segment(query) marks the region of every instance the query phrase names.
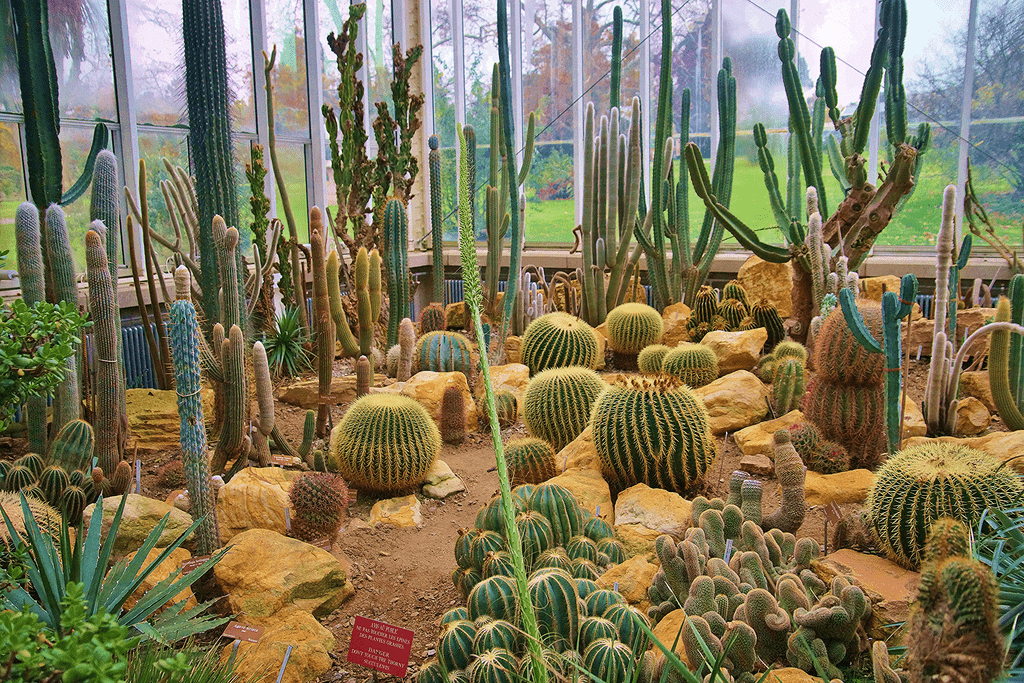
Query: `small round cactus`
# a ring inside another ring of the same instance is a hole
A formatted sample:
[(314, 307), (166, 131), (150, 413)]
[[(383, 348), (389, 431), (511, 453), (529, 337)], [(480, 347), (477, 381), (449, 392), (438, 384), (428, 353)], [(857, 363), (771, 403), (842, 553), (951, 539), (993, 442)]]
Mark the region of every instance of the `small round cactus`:
[(543, 440), (531, 437), (509, 441), (505, 448), (505, 453), (512, 485), (516, 486), (524, 483), (539, 484), (553, 477), (557, 474), (554, 451), (549, 443)]
[(446, 316), (444, 307), (438, 303), (431, 303), (420, 313), (419, 324), (419, 334), (424, 335), (430, 332), (446, 330)]
[(450, 385), (445, 388), (442, 398), (440, 409), (439, 423), (442, 440), (446, 443), (454, 445), (462, 444), (466, 435), (466, 408), (462, 387), (455, 385)]
[(656, 374), (662, 371), (663, 359), (671, 350), (668, 346), (660, 344), (653, 344), (645, 347), (638, 355), (637, 362), (639, 371), (644, 374)]
[(521, 343), (521, 362), (529, 367), (531, 374), (538, 373), (548, 369), (577, 366), (588, 368), (595, 368), (598, 362), (598, 345), (597, 332), (585, 322), (567, 313), (555, 312), (541, 316), (529, 324), (523, 335)]
[(763, 348), (764, 352), (771, 352), (781, 343), (785, 340), (785, 334), (784, 324), (776, 306), (765, 297), (750, 306), (750, 314), (759, 327), (764, 327), (768, 334), (768, 338)]
[(695, 298), (691, 318), (699, 322), (709, 322), (716, 314), (718, 307), (718, 299), (714, 289), (707, 285), (705, 285), (700, 288)]
[(663, 359), (662, 368), (663, 372), (673, 375), (683, 383), (693, 388), (698, 388), (706, 385), (717, 379), (719, 371), (717, 355), (711, 348), (702, 344), (684, 344), (668, 352)]
[(748, 313), (746, 306), (740, 301), (736, 299), (726, 298), (719, 305), (717, 311), (717, 315), (722, 317), (727, 323), (727, 329), (734, 330), (738, 328), (743, 320), (747, 317)]
[(515, 396), (512, 392), (505, 390), (497, 392), (495, 396), (495, 404), (499, 427), (506, 430), (518, 421), (518, 402)]
[(459, 333), (442, 331), (434, 331), (426, 334), (419, 338), (415, 345), (413, 355), (413, 373), (427, 370), (437, 372), (461, 372), (469, 377), (472, 370), (472, 364), (469, 340)]
[(331, 434), (329, 462), (355, 488), (384, 494), (407, 492), (423, 481), (439, 452), (441, 441), (439, 430), (423, 406), (409, 397), (381, 394), (368, 394), (355, 401)]
[(661, 337), (663, 329), (663, 319), (656, 309), (641, 303), (624, 303), (609, 311), (606, 319), (609, 346), (615, 353), (635, 355), (647, 346), (657, 343)]
[(732, 279), (722, 288), (722, 296), (723, 300), (734, 299), (743, 304), (743, 306), (749, 309), (750, 305), (747, 292), (737, 279)]
[(592, 370), (580, 367), (549, 369), (536, 375), (527, 386), (524, 395), (523, 419), (531, 434), (548, 442), (557, 452), (578, 436), (585, 428), (589, 420), (593, 404), (599, 394), (608, 385)]
[(905, 449), (890, 457), (878, 471), (875, 483), (867, 498), (868, 520), (878, 539), (880, 547), (890, 559), (906, 567), (915, 568), (919, 565), (931, 525), (942, 516), (958, 520), (969, 526), (974, 524), (986, 508), (1005, 509), (1019, 503), (1024, 488), (1016, 475), (992, 456), (956, 443), (928, 443)]
[(348, 496), (348, 491), (343, 479), (338, 475), (320, 472), (305, 472), (293, 481), (289, 493), (289, 500), (293, 510), (292, 533), (297, 538), (308, 541), (315, 541), (323, 538), (334, 539), (344, 519)]

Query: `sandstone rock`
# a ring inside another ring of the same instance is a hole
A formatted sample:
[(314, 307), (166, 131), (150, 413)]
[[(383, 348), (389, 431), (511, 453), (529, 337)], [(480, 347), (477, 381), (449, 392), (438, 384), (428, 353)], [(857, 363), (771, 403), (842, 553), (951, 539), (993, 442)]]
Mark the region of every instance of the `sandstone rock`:
[(907, 619), (910, 603), (915, 599), (919, 574), (878, 556), (862, 554), (848, 548), (832, 553), (815, 564), (814, 571), (828, 584), (837, 575), (852, 576), (856, 585), (860, 586), (872, 603), (872, 617), (869, 622), (868, 632), (873, 638), (887, 639), (890, 633), (882, 628), (892, 622), (902, 622)]
[(685, 304), (680, 302), (666, 307), (662, 313), (663, 321), (663, 334), (660, 343), (672, 347), (684, 342), (690, 341), (689, 334), (686, 325), (691, 312), (689, 307)]
[(619, 564), (612, 567), (599, 577), (596, 582), (601, 588), (614, 589), (616, 585), (619, 593), (632, 605), (639, 605), (647, 601), (647, 590), (651, 585), (658, 566), (650, 561), (648, 555), (637, 555)]
[(668, 534), (681, 541), (685, 532), (691, 525), (692, 505), (679, 494), (661, 489), (655, 489), (641, 483), (633, 486), (619, 493), (615, 507), (615, 518), (619, 524), (639, 524), (660, 534)]
[(903, 420), (903, 438), (905, 439), (917, 436), (923, 436), (927, 434), (927, 426), (920, 408), (916, 402), (908, 397), (906, 401), (906, 405)]
[(792, 667), (783, 667), (785, 668), (772, 669), (764, 683), (826, 683), (820, 678), (812, 675), (798, 668)]
[(220, 586), (228, 595), (228, 607), (231, 612), (244, 613), (247, 620), (270, 617), (293, 605), (298, 608), (317, 617), (323, 617), (335, 610), (355, 592), (341, 563), (328, 552), (300, 540), (289, 538), (268, 529), (254, 529), (239, 534), (232, 539), (230, 549), (214, 567), (214, 573)]
[(614, 526), (615, 537), (625, 546), (627, 556), (644, 555), (655, 553), (655, 547), (656, 539), (662, 534), (658, 531), (637, 523), (619, 524)]
[(987, 370), (985, 371), (970, 371), (961, 373), (960, 380), (960, 392), (961, 396), (970, 396), (979, 399), (991, 413), (996, 413), (996, 409), (989, 382), (989, 374)]
[(556, 466), (563, 471), (575, 468), (586, 468), (601, 471), (600, 459), (595, 449), (591, 427), (588, 425), (581, 434), (563, 448), (555, 457)]
[(438, 420), (440, 410), (440, 406), (444, 391), (448, 386), (453, 384), (458, 386), (462, 389), (466, 410), (466, 426), (467, 432), (477, 431), (479, 424), (479, 415), (465, 375), (461, 372), (443, 372), (421, 371), (410, 378), (407, 382), (403, 383), (400, 393), (415, 400), (425, 407), (431, 416)]
[[(282, 388), (276, 394), (276, 398), (282, 402), (300, 407), (307, 410), (311, 409), (316, 410), (319, 404), (319, 396), (318, 379), (295, 382)], [(330, 404), (334, 405), (353, 402), (356, 398), (356, 385), (355, 374), (342, 377), (332, 377)], [(382, 386), (387, 378), (382, 374), (375, 374), (372, 386)]]
[(596, 334), (597, 344), (597, 351), (595, 369), (599, 371), (605, 369), (606, 365), (605, 359), (607, 342), (606, 337), (600, 334)]
[(864, 298), (879, 302), (881, 302), (884, 291), (890, 291), (898, 293), (901, 285), (901, 277), (894, 275), (885, 275), (883, 276), (869, 277), (860, 279), (860, 284)]
[(781, 264), (770, 263), (752, 255), (741, 265), (736, 278), (747, 291), (748, 298), (752, 303), (758, 301), (762, 298), (766, 298), (777, 306), (780, 316), (784, 319), (791, 315), (792, 307), (791, 298), (793, 271), (793, 265), (789, 262)]
[(426, 497), (438, 499), (442, 499), (459, 492), (466, 490), (465, 485), (444, 461), (436, 460), (427, 474), (422, 487), (422, 492)]
[(690, 668), (690, 663), (686, 655), (683, 641), (684, 629), (690, 628), (686, 625), (686, 615), (682, 609), (677, 609), (662, 618), (652, 630), (659, 641), (669, 647), (676, 642), (675, 653), (686, 666)]
[(285, 511), (289, 506), (288, 494), (293, 480), (299, 476), (301, 472), (275, 467), (260, 468), (245, 468), (233, 477), (219, 492), (217, 505), (218, 523), (222, 543), (228, 543), (234, 536), (250, 529), (270, 529), (282, 534), (288, 534)]
[(956, 417), (955, 434), (972, 436), (982, 433), (989, 427), (991, 420), (991, 415), (982, 401), (971, 396), (961, 398), (957, 406)]
[[(957, 313), (957, 334), (958, 340), (962, 341), (967, 335), (983, 326), (990, 318), (994, 318), (996, 312), (996, 308), (982, 307), (974, 307), (972, 308), (959, 310)], [(988, 337), (986, 336), (984, 346), (987, 350), (987, 341)]]
[(520, 353), (521, 345), (521, 336), (510, 336), (506, 338), (505, 345), (505, 360), (507, 364), (520, 364), (521, 357)]
[(401, 528), (418, 527), (423, 523), (420, 512), (420, 503), (415, 495), (411, 494), (407, 496), (381, 500), (373, 505), (368, 522), (370, 526), (385, 524)]
[(934, 320), (922, 319), (909, 322), (909, 334), (906, 330), (907, 323), (903, 323), (904, 326), (901, 332), (906, 337), (905, 348), (909, 349), (910, 356), (915, 359), (917, 358), (919, 349), (921, 357), (931, 357), (931, 350), (932, 340), (934, 329)]
[[(721, 377), (710, 384), (693, 391), (704, 401), (710, 417), (709, 423), (713, 434), (733, 432), (759, 422), (768, 414), (768, 389), (756, 376), (746, 370), (739, 370)], [(744, 333), (722, 333), (724, 334), (748, 334)]]
[[(520, 407), (522, 406), (525, 388), (530, 379), (528, 367), (517, 362), (490, 367), (490, 377), (495, 394), (501, 391), (508, 391), (515, 396)], [(481, 381), (476, 383), (475, 390), (475, 398), (481, 413), (485, 413), (485, 392), (484, 383)]]
[[(144, 577), (141, 584), (127, 600), (124, 605), (124, 611), (128, 611), (133, 608), (144, 595), (151, 590), (159, 583), (178, 570), (183, 562), (191, 558), (191, 553), (186, 549), (179, 547), (172, 552), (166, 559), (155, 567), (148, 575)], [(196, 606), (197, 602), (190, 587), (186, 587), (171, 599), (155, 613), (158, 614), (171, 605), (184, 602), (184, 609), (190, 609)], [(143, 567), (147, 566), (158, 558), (164, 550), (160, 548), (153, 548), (146, 557)], [(136, 555), (137, 551), (129, 554), (125, 559), (129, 564)]]
[(446, 325), (448, 329), (454, 329), (459, 330), (467, 328), (469, 319), (468, 313), (464, 302), (449, 303), (445, 308), (446, 320)]
[(721, 331), (717, 330), (710, 332), (700, 342), (713, 349), (718, 358), (720, 375), (724, 375), (737, 370), (750, 370), (755, 366), (761, 354), (761, 350), (767, 340), (767, 331), (764, 327), (751, 330), (732, 332)]
[(742, 457), (739, 464), (741, 470), (752, 474), (769, 477), (774, 475), (774, 461), (765, 455), (759, 454), (752, 454)]
[(806, 502), (808, 506), (826, 505), (833, 501), (838, 504), (863, 502), (875, 481), (875, 475), (867, 469), (857, 469), (833, 474), (821, 474), (810, 470), (806, 471), (805, 488)]
[(610, 493), (609, 486), (598, 471), (586, 468), (572, 468), (549, 480), (550, 483), (559, 485), (571, 492), (583, 508), (594, 513), (611, 524), (615, 524), (615, 514)]
[[(121, 555), (138, 550), (151, 532), (164, 517), (169, 515), (167, 523), (156, 544), (156, 548), (165, 548), (190, 527), (194, 519), (186, 513), (161, 501), (136, 494), (126, 494), (128, 499), (119, 524), (113, 550), (115, 555)], [(101, 533), (105, 540), (121, 500), (121, 496), (103, 498)], [(85, 508), (83, 515), (85, 525), (87, 529), (97, 504), (91, 504)]]
[(601, 324), (594, 328), (598, 335), (604, 337), (605, 341), (608, 341), (607, 322), (602, 322)]
[[(931, 441), (960, 443), (969, 448), (974, 448), (989, 454), (997, 458), (1001, 461), (1006, 461), (1024, 452), (1024, 430), (1008, 432), (996, 432), (983, 436), (971, 438), (961, 438), (945, 436), (934, 439), (923, 437), (914, 438), (904, 442), (904, 448), (921, 444)], [(1010, 462), (1007, 466), (1020, 474), (1024, 474), (1024, 457)]]
[[(253, 620), (246, 617), (245, 624), (264, 625), (266, 629), (258, 643), (243, 642), (239, 645), (237, 673), (239, 680), (250, 680), (254, 675), (262, 683), (275, 683), (289, 645), (292, 649), (281, 683), (305, 683), (316, 680), (330, 669), (333, 663), (330, 654), (336, 645), (334, 635), (311, 615), (300, 610), (292, 609), (282, 616), (269, 620)], [(222, 651), (221, 660), (226, 661), (231, 655), (233, 644), (227, 644)]]
[[(128, 389), (125, 393), (126, 407), (129, 431), (139, 448), (144, 452), (159, 451), (173, 451), (180, 448), (180, 423), (177, 406), (177, 394), (174, 390), (136, 389)], [(213, 390), (205, 387), (202, 391), (204, 413), (212, 416), (213, 406)]]
[(768, 420), (736, 431), (732, 436), (743, 455), (754, 455), (773, 456), (773, 441), (774, 433), (780, 429), (785, 429), (795, 424), (805, 423), (806, 419), (801, 411), (795, 410), (772, 420)]

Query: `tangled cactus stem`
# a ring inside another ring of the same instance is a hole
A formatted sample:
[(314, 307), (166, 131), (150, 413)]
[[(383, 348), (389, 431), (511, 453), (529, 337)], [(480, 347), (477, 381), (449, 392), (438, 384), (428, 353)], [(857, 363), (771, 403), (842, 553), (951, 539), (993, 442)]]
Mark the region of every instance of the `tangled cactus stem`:
[[(203, 416), (199, 354), (199, 339), (200, 333), (193, 304), (186, 298), (180, 298), (171, 305), (169, 333), (175, 374), (178, 405), (181, 427), (181, 442), (186, 480), (192, 503), (192, 516), (203, 519), (197, 531), (197, 554), (210, 554), (220, 546), (214, 496), (210, 481), (211, 475), (207, 451), (206, 431)], [(176, 272), (176, 277), (189, 278), (188, 270), (180, 265)]]
[(902, 425), (900, 403), (903, 386), (901, 320), (910, 315), (918, 290), (918, 282), (914, 274), (907, 274), (902, 277), (900, 293), (886, 292), (882, 299), (883, 339), (881, 345), (873, 336), (866, 326), (856, 306), (854, 293), (848, 289), (840, 290), (839, 298), (844, 316), (856, 340), (866, 349), (872, 352), (885, 354), (886, 368), (885, 381), (887, 438), (889, 453), (896, 453), (900, 448)]
[(96, 401), (96, 411), (95, 426), (97, 434), (95, 452), (104, 471), (112, 471), (121, 459), (120, 446), (120, 397), (124, 394), (121, 382), (121, 371), (117, 357), (117, 323), (120, 313), (115, 295), (102, 239), (96, 229), (103, 226), (95, 220), (86, 234), (86, 257), (89, 288), (90, 308), (94, 322), (93, 334), (97, 360), (96, 384), (94, 390)]

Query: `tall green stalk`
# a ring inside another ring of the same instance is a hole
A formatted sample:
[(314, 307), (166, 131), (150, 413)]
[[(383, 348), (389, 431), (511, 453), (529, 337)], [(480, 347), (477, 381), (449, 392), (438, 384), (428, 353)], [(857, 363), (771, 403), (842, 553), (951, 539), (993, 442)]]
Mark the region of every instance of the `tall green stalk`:
[[(515, 522), (515, 510), (512, 502), (510, 481), (498, 421), (494, 392), (490, 376), (487, 353), (480, 353), (481, 375), (484, 383), (486, 403), (500, 486), (502, 515), (513, 566), (523, 624), (528, 640), (527, 645), (532, 659), (533, 679), (536, 683), (547, 683), (547, 672), (544, 660), (540, 634), (528, 586), (521, 538)], [(476, 257), (475, 242), (470, 211), (469, 173), (468, 169), (465, 138), (461, 128), (457, 128), (460, 147), (459, 242), (463, 274), (465, 303), (468, 308), (478, 340), (484, 338), (481, 317), (482, 289)]]

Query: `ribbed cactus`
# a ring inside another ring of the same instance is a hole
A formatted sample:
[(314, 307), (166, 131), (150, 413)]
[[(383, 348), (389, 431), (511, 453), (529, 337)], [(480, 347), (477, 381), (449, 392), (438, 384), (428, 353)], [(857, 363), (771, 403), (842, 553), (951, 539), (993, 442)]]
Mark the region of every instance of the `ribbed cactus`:
[(335, 337), (336, 329), (331, 314), (327, 283), (325, 247), (321, 214), (317, 207), (313, 207), (310, 211), (311, 268), (313, 277), (313, 328), (316, 335), (318, 390), (317, 436), (324, 437), (327, 432), (327, 425), (330, 415), (332, 373), (335, 350)]
[(358, 489), (382, 493), (397, 493), (409, 491), (422, 481), (437, 457), (441, 442), (439, 431), (433, 420), (422, 405), (407, 397), (378, 394), (370, 394), (355, 401), (331, 434), (329, 460), (331, 465), (339, 471), (351, 485)]
[(515, 582), (511, 577), (499, 576), (493, 576), (478, 583), (473, 589), (467, 601), (468, 615), (471, 621), (483, 616), (489, 616), (494, 619), (517, 621), (517, 606)]
[(389, 298), (389, 310), (387, 334), (387, 342), (389, 346), (398, 342), (398, 327), (401, 320), (410, 316), (409, 273), (407, 260), (408, 244), (408, 218), (405, 205), (399, 199), (389, 199), (385, 207), (384, 218), (383, 240), (386, 262), (387, 283)]
[(243, 314), (244, 301), (238, 301), (238, 308), (233, 312), (222, 311), (218, 297), (220, 290), (231, 285), (222, 280), (223, 255), (219, 254), (213, 227), (214, 215), (221, 215), (230, 226), (239, 226), (238, 197), (232, 143), (232, 129), (227, 64), (225, 30), (221, 3), (215, 0), (184, 0), (182, 7), (185, 73), (185, 90), (191, 139), (194, 146), (194, 165), (198, 203), (199, 251), (203, 259), (201, 290), (204, 297), (202, 308), (207, 320), (224, 322), (226, 328), (231, 329), (228, 320), (241, 321)]
[(732, 279), (722, 288), (722, 300), (734, 299), (741, 303), (745, 308), (749, 309), (750, 305), (747, 293), (744, 287), (740, 284), (738, 280)]
[(96, 402), (95, 427), (96, 431), (95, 454), (101, 467), (106, 472), (112, 472), (121, 459), (120, 446), (120, 401), (124, 392), (121, 382), (122, 375), (117, 355), (119, 319), (120, 313), (115, 295), (102, 239), (96, 229), (101, 226), (94, 220), (85, 236), (89, 288), (90, 308), (94, 324), (93, 335), (97, 360), (96, 380), (94, 390)]
[(1018, 503), (1024, 490), (1018, 478), (994, 457), (956, 443), (930, 443), (905, 449), (889, 458), (878, 471), (876, 479), (866, 502), (869, 523), (877, 536), (880, 548), (891, 560), (913, 569), (919, 565), (931, 524), (940, 517), (948, 517), (970, 525), (975, 523), (985, 508), (1006, 509)]
[(360, 356), (357, 360), (355, 365), (356, 385), (356, 397), (358, 398), (369, 394), (371, 386), (373, 382), (373, 371), (369, 359), (365, 356)]
[(510, 441), (506, 446), (505, 454), (508, 461), (509, 471), (513, 487), (524, 483), (539, 484), (557, 475), (557, 468), (554, 451), (549, 443), (540, 439), (527, 437)]
[(512, 622), (501, 620), (493, 620), (483, 624), (477, 629), (473, 642), (473, 650), (476, 655), (481, 655), (490, 650), (497, 648), (501, 648), (513, 653), (519, 652), (521, 648), (520, 643), (520, 631)]
[(605, 390), (594, 404), (591, 421), (595, 447), (604, 469), (613, 475), (612, 485), (620, 490), (639, 483), (681, 493), (689, 490), (701, 483), (717, 456), (717, 448), (708, 425), (708, 415), (702, 401), (687, 388), (668, 378), (651, 379), (637, 378), (624, 385), (614, 385)]
[(607, 384), (592, 370), (582, 367), (553, 368), (539, 373), (529, 382), (524, 393), (522, 416), (527, 428), (531, 434), (548, 442), (557, 452), (578, 436), (585, 428), (590, 418), (592, 405)]
[(436, 303), (431, 303), (424, 308), (420, 315), (418, 326), (420, 335), (435, 331), (443, 331), (447, 329), (446, 324), (446, 315), (444, 307), (440, 304)]
[(342, 478), (338, 475), (321, 472), (306, 472), (293, 481), (289, 493), (289, 501), (293, 512), (292, 517), (291, 533), (297, 538), (311, 542), (325, 538), (332, 540), (337, 533), (344, 519), (348, 496), (348, 490)]
[(635, 355), (648, 346), (655, 344), (660, 340), (663, 329), (662, 316), (652, 307), (639, 303), (624, 303), (609, 311), (606, 320), (609, 346), (615, 353)]
[[(1021, 335), (1014, 335), (1008, 330), (1002, 329), (993, 332), (990, 340), (989, 361), (989, 380), (993, 398), (1000, 417), (1010, 430), (1024, 429), (1024, 416), (1021, 412), (1021, 403), (1020, 393), (1024, 386), (1022, 379)], [(1011, 280), (1009, 293), (1010, 299), (1000, 298), (995, 318), (996, 322), (1010, 322), (1021, 324), (1024, 320), (1024, 276), (1016, 275)]]
[(473, 622), (464, 620), (451, 623), (445, 628), (438, 641), (438, 662), (448, 671), (456, 671), (465, 669), (472, 661), (474, 653), (474, 643), (477, 631)]
[(662, 372), (663, 361), (664, 357), (672, 350), (669, 347), (661, 344), (654, 344), (644, 348), (638, 355), (637, 360), (637, 365), (640, 372), (644, 374), (655, 374)]
[(413, 361), (416, 337), (414, 328), (411, 320), (407, 318), (400, 323), (399, 330), (399, 355), (397, 365), (396, 378), (400, 381), (406, 381), (411, 377), (412, 373)]
[(759, 327), (765, 328), (768, 334), (768, 338), (763, 348), (764, 352), (771, 352), (786, 336), (783, 321), (774, 303), (762, 297), (757, 303), (752, 304), (749, 308), (750, 315)]
[[(50, 260), (48, 266), (52, 275), (56, 300), (70, 302), (77, 307), (78, 295), (74, 265), (64, 211), (60, 206), (53, 204), (46, 210), (46, 237), (49, 248)], [(81, 396), (76, 352), (67, 360), (65, 378), (57, 388), (53, 398), (53, 413), (52, 426), (54, 430), (58, 430), (71, 420), (78, 419), (81, 413)], [(112, 357), (116, 360), (116, 351)]]
[(438, 331), (426, 334), (418, 339), (413, 350), (413, 358), (412, 369), (414, 373), (426, 370), (437, 372), (461, 372), (469, 378), (472, 373), (472, 362), (469, 341), (462, 335), (456, 332)]
[(782, 415), (799, 407), (805, 391), (805, 373), (803, 363), (796, 358), (789, 358), (780, 363), (776, 369), (772, 386), (773, 403), (776, 414)]
[[(192, 503), (191, 513), (194, 518), (203, 518), (196, 532), (197, 554), (211, 554), (220, 546), (214, 495), (210, 482), (211, 474), (207, 449), (206, 431), (203, 416), (199, 354), (199, 330), (193, 303), (186, 298), (180, 298), (171, 305), (170, 314), (169, 339), (174, 363), (175, 379), (180, 420), (180, 440), (187, 485)], [(175, 274), (175, 281), (180, 279), (187, 283), (190, 278), (187, 268), (179, 265)], [(182, 290), (187, 293), (190, 287), (186, 286)]]
[(499, 424), (502, 429), (506, 429), (515, 424), (518, 420), (518, 402), (514, 394), (508, 391), (499, 391), (495, 397), (495, 406)]
[(803, 522), (806, 510), (805, 489), (805, 466), (792, 444), (789, 430), (781, 429), (776, 432), (773, 440), (775, 473), (782, 491), (782, 501), (780, 507), (773, 513), (763, 518), (760, 526), (765, 530), (778, 528), (784, 532), (795, 533)]
[(252, 367), (258, 407), (257, 434), (252, 433), (253, 447), (261, 467), (269, 466), (271, 459), (269, 440), (276, 427), (273, 390), (269, 365), (266, 352), (262, 342), (257, 342), (253, 345), (252, 354)]
[(51, 442), (48, 454), (48, 463), (62, 467), (67, 472), (91, 470), (94, 453), (95, 437), (93, 427), (88, 423), (82, 420), (73, 420), (65, 425), (54, 437)]
[(585, 322), (566, 313), (554, 312), (542, 316), (531, 323), (523, 335), (521, 345), (521, 362), (529, 367), (532, 374), (553, 368), (576, 366), (595, 368), (598, 363), (598, 346), (597, 333)]
[(734, 330), (738, 328), (743, 320), (747, 317), (748, 313), (747, 307), (739, 300), (726, 298), (720, 303), (717, 310), (717, 314), (725, 319), (729, 330)]
[(444, 442), (454, 445), (461, 444), (466, 438), (466, 407), (462, 387), (455, 385), (448, 385), (443, 393), (440, 407), (439, 424), (441, 437)]
[(808, 469), (825, 474), (830, 474), (849, 470), (849, 454), (843, 446), (837, 443), (822, 439), (819, 430), (811, 423), (792, 425), (789, 429), (792, 444)]
[(236, 324), (230, 328), (228, 336), (221, 344), (220, 360), (223, 369), (224, 411), (224, 417), (218, 442), (211, 465), (213, 471), (222, 472), (226, 464), (248, 456), (248, 437), (244, 436), (247, 419), (246, 408), (248, 394), (244, 342), (241, 330)]
[(711, 348), (702, 344), (684, 344), (668, 352), (664, 357), (661, 370), (675, 377), (692, 388), (698, 388), (706, 385), (718, 378), (719, 370), (717, 355)]
[(577, 641), (579, 629), (579, 599), (573, 578), (565, 572), (557, 569), (544, 569), (535, 572), (529, 577), (528, 587), (534, 605), (536, 605), (538, 626), (545, 646), (560, 651), (573, 649)]
[(573, 494), (563, 487), (550, 482), (546, 482), (537, 486), (530, 496), (528, 503), (528, 509), (542, 514), (550, 522), (552, 529), (552, 547), (564, 545), (572, 538), (581, 534), (584, 521), (582, 512)]
[(43, 470), (40, 474), (36, 483), (42, 491), (47, 502), (52, 506), (59, 509), (62, 496), (65, 490), (70, 484), (70, 480), (67, 473), (60, 467), (51, 465)]
[(440, 304), (444, 303), (444, 265), (443, 258), (442, 189), (443, 183), (441, 165), (441, 153), (439, 149), (439, 141), (436, 135), (431, 135), (428, 139), (429, 152), (428, 159), (430, 198), (431, 239), (432, 249), (432, 274), (433, 294), (432, 301)]
[[(23, 300), (30, 307), (41, 301), (45, 301), (45, 288), (41, 244), (41, 234), (38, 209), (31, 202), (24, 202), (17, 207), (15, 222), (18, 270)], [(26, 424), (29, 450), (37, 452), (45, 452), (47, 443), (47, 396), (29, 397), (26, 405), (27, 411)]]
[(522, 542), (525, 566), (531, 567), (539, 555), (554, 546), (553, 526), (544, 515), (539, 512), (528, 510), (517, 515), (515, 520)]

